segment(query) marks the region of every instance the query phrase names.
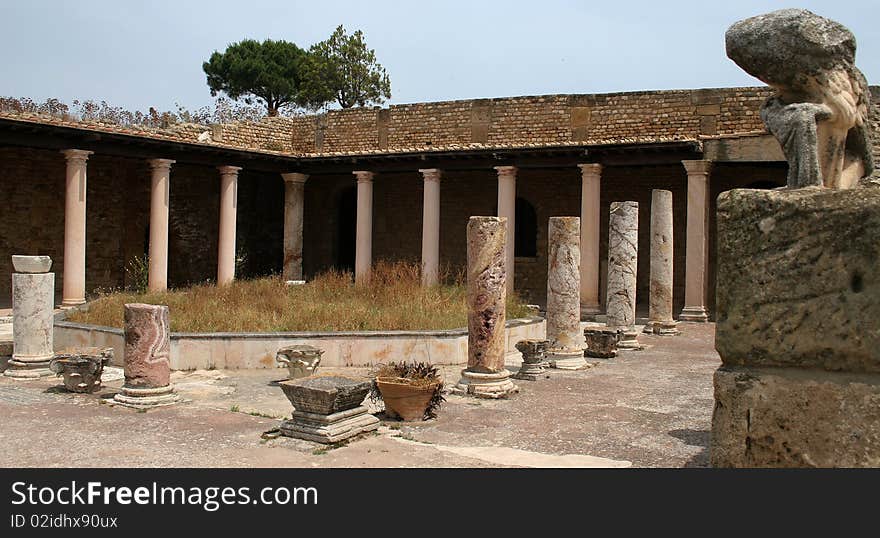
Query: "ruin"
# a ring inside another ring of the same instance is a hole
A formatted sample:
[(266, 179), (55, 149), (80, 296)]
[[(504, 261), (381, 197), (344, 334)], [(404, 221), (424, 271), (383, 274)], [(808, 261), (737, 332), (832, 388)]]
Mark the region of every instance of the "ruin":
[(545, 372), (544, 364), (546, 360), (546, 355), (549, 343), (547, 340), (522, 340), (516, 343), (516, 348), (522, 353), (522, 364), (520, 369), (513, 377), (516, 379), (534, 381), (540, 378)]
[(636, 303), (636, 279), (638, 252), (638, 222), (639, 206), (637, 202), (612, 202), (610, 211), (609, 232), (608, 282), (606, 306), (606, 325), (610, 328), (623, 330), (618, 346), (621, 349), (640, 349), (637, 331), (635, 327)]
[(13, 354), (4, 375), (11, 378), (29, 379), (50, 376), (49, 363), (54, 356), (53, 340), (54, 330), (54, 286), (55, 274), (49, 272), (53, 260), (47, 256), (13, 256), (12, 261), (16, 271), (12, 276), (13, 310)]
[(505, 347), (504, 330), (506, 315), (506, 298), (507, 288), (505, 263), (507, 220), (502, 217), (471, 217), (468, 222), (467, 232), (468, 266), (467, 278), (468, 322), (468, 367), (461, 372), (461, 378), (452, 391), (457, 394), (488, 398), (503, 398), (519, 390), (510, 379), (511, 373), (504, 366)]
[(673, 240), (674, 234), (672, 192), (654, 189), (652, 193), (651, 214), (651, 246), (649, 318), (643, 332), (667, 336), (678, 335), (677, 323), (673, 320)]
[(548, 341), (547, 358), (553, 368), (573, 370), (585, 367), (583, 334), (580, 324), (581, 312), (580, 289), (580, 219), (576, 217), (551, 217), (549, 225), (549, 242), (547, 296), (547, 325), (546, 332)]

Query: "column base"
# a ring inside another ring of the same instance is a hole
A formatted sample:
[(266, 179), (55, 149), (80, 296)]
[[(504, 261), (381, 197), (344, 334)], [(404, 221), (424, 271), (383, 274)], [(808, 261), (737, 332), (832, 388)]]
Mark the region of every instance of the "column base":
[(580, 308), (580, 313), (581, 321), (596, 321), (596, 317), (604, 314), (601, 309), (600, 305), (584, 305), (582, 304)]
[(664, 336), (675, 336), (680, 334), (680, 332), (677, 328), (677, 321), (649, 321), (645, 326), (642, 333)]
[(495, 373), (487, 373), (471, 372), (466, 369), (462, 371), (462, 377), (457, 384), (452, 388), (451, 393), (458, 395), (492, 399), (505, 398), (514, 393), (518, 392), (519, 388), (510, 380), (511, 372), (505, 369)]
[(35, 360), (21, 361), (14, 357), (8, 361), (8, 366), (3, 375), (10, 378), (23, 380), (28, 379), (40, 379), (38, 378), (53, 376), (54, 374), (49, 368), (50, 360), (52, 356), (45, 360)]
[(116, 404), (127, 407), (139, 409), (146, 409), (156, 407), (171, 405), (180, 402), (180, 396), (175, 391), (173, 385), (169, 385), (165, 387), (151, 388), (138, 388), (123, 386), (113, 399)]
[(543, 361), (535, 363), (527, 363), (523, 362), (519, 371), (511, 377), (518, 380), (524, 380), (535, 381), (547, 374), (546, 373), (545, 366)]
[(573, 350), (569, 351), (559, 350), (556, 351), (548, 350), (547, 355), (551, 368), (565, 370), (579, 370), (588, 368), (588, 364), (584, 357), (584, 350)]
[(284, 436), (307, 440), (325, 444), (333, 444), (355, 436), (361, 433), (376, 430), (380, 424), (378, 418), (372, 415), (365, 406), (359, 406), (354, 408), (328, 415), (294, 411), (291, 419), (284, 421), (280, 428)]
[(619, 350), (641, 350), (643, 347), (638, 340), (638, 332), (633, 325), (633, 327), (624, 328), (623, 333), (617, 345)]
[(679, 321), (698, 322), (709, 322), (708, 310), (703, 306), (685, 306), (678, 318)]

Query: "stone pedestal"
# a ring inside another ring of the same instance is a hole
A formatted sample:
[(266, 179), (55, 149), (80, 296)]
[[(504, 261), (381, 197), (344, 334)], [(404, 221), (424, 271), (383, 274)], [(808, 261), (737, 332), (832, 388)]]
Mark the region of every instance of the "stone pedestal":
[(503, 398), (519, 390), (510, 379), (510, 372), (504, 367), (506, 307), (506, 275), (505, 250), (507, 219), (498, 217), (470, 217), (467, 228), (467, 291), (468, 313), (468, 366), (462, 373), (462, 378), (453, 389), (453, 393), (488, 398)]
[(679, 334), (676, 323), (673, 318), (673, 207), (672, 192), (664, 190), (652, 190), (651, 219), (649, 320), (643, 332), (666, 336), (673, 336)]
[(283, 422), (280, 428), (283, 435), (328, 444), (335, 443), (378, 428), (379, 420), (369, 412), (365, 406), (361, 405), (370, 389), (370, 382), (336, 375), (314, 376), (300, 379), (284, 381), (279, 384), (286, 395), (295, 408), (291, 419)]
[(517, 379), (534, 381), (543, 376), (545, 372), (546, 353), (549, 341), (545, 340), (522, 340), (517, 343), (515, 347), (521, 352), (523, 360), (521, 368), (513, 377)]
[(713, 467), (880, 467), (880, 330), (880, 274), (876, 271), (880, 250), (880, 187), (863, 187), (847, 190), (810, 189), (762, 191), (738, 189), (721, 194), (718, 203), (717, 284), (717, 319), (715, 344), (724, 365), (715, 373), (715, 399), (710, 450)]
[(610, 208), (608, 257), (608, 274), (606, 308), (606, 324), (609, 328), (622, 330), (623, 334), (618, 344), (619, 349), (639, 349), (638, 334), (635, 328), (636, 287), (638, 244), (638, 203), (630, 201), (624, 202), (612, 202)]
[(11, 378), (28, 379), (50, 376), (49, 363), (54, 356), (53, 344), (54, 328), (54, 290), (55, 274), (47, 272), (51, 265), (51, 259), (44, 256), (13, 256), (14, 271), (12, 279), (13, 325), (13, 354), (4, 375)]
[(124, 368), (125, 382), (119, 393), (115, 395), (114, 400), (117, 404), (137, 408), (147, 408), (172, 404), (179, 401), (179, 397), (170, 382), (170, 335), (169, 312), (167, 306), (135, 303), (124, 305)]
[(576, 217), (553, 217), (549, 219), (548, 234), (549, 249), (548, 260), (548, 271), (546, 329), (548, 343), (547, 358), (553, 368), (573, 370), (586, 367), (586, 362), (583, 355), (584, 339), (580, 324), (581, 313), (580, 294), (580, 219)]

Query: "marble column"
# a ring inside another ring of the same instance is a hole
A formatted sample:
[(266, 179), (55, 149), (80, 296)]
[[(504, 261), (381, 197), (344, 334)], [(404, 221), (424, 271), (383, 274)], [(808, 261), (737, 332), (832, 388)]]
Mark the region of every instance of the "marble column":
[(516, 184), (517, 168), (513, 166), (495, 166), (498, 177), (498, 217), (507, 218), (507, 237), (505, 247), (505, 261), (507, 277), (507, 292), (512, 294), (514, 290), (515, 268), (515, 220), (516, 198)]
[(69, 149), (62, 151), (66, 159), (66, 181), (64, 251), (62, 281), (62, 306), (75, 306), (85, 303), (86, 257), (86, 212), (87, 160), (93, 152), (76, 149)]
[(467, 292), (468, 314), (468, 366), (462, 373), (462, 378), (452, 391), (458, 394), (489, 398), (502, 398), (518, 390), (510, 379), (510, 373), (505, 367), (506, 336), (505, 332), (506, 314), (506, 266), (504, 257), (507, 227), (507, 219), (499, 217), (470, 217), (467, 227)]
[(304, 187), (309, 175), (300, 173), (286, 173), (282, 175), (285, 185), (284, 225), (283, 248), (283, 265), (282, 274), (285, 281), (303, 281), (303, 262), (302, 258), (303, 240), (304, 192)]
[(709, 190), (708, 179), (712, 161), (704, 160), (686, 160), (682, 162), (687, 172), (688, 178), (686, 259), (685, 286), (685, 300), (684, 307), (678, 318), (682, 321), (704, 322), (708, 321), (707, 294), (708, 233), (709, 219)]
[(372, 262), (372, 192), (374, 173), (369, 171), (354, 171), (357, 181), (356, 247), (355, 256), (355, 284), (369, 284)]
[(638, 203), (631, 201), (612, 202), (610, 209), (608, 255), (608, 275), (606, 305), (606, 325), (610, 328), (623, 330), (623, 335), (618, 345), (619, 349), (638, 349), (640, 345), (637, 338), (638, 334), (635, 327), (636, 288), (638, 245)]
[(441, 171), (437, 169), (419, 169), (423, 176), (424, 183), (423, 206), (422, 249), (422, 285), (427, 286), (437, 285), (439, 281), (440, 212), (440, 187)]
[(217, 285), (231, 283), (235, 277), (236, 241), (237, 199), (237, 192), (238, 174), (241, 168), (233, 166), (218, 166), (221, 177), (220, 200), (220, 215), (218, 249)]
[(47, 256), (13, 256), (12, 292), (13, 322), (13, 354), (4, 375), (11, 378), (30, 379), (53, 375), (48, 368), (49, 362), (54, 356), (53, 340), (54, 320), (54, 273), (48, 272), (51, 266), (51, 259)]
[(581, 256), (580, 279), (580, 291), (581, 317), (586, 319), (601, 313), (599, 297), (600, 239), (600, 191), (602, 164), (578, 164), (581, 171), (582, 181), (580, 247)]
[(581, 314), (580, 289), (580, 219), (576, 217), (550, 217), (548, 231), (549, 250), (548, 255), (548, 273), (546, 319), (546, 329), (548, 344), (547, 359), (553, 368), (572, 370), (584, 368), (586, 364), (584, 357), (585, 342), (580, 323)]
[(652, 190), (651, 222), (649, 309), (649, 320), (643, 332), (667, 336), (678, 335), (677, 323), (673, 319), (673, 205), (672, 192), (665, 190)]
[(153, 159), (148, 162), (151, 169), (151, 199), (149, 245), (149, 260), (148, 289), (152, 292), (159, 292), (167, 290), (169, 209), (170, 173), (171, 165), (176, 161), (167, 159)]
[(146, 408), (172, 404), (180, 400), (170, 382), (170, 334), (169, 311), (168, 306), (135, 303), (124, 305), (124, 370), (125, 382), (119, 393), (115, 395), (114, 400), (117, 404), (138, 408)]

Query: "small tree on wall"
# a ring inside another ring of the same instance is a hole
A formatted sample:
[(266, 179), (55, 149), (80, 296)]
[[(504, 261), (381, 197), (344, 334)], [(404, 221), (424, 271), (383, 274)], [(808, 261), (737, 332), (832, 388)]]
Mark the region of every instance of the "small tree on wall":
[(374, 50), (367, 48), (362, 31), (358, 30), (351, 35), (346, 34), (344, 27), (340, 24), (328, 39), (312, 46), (306, 64), (303, 88), (305, 99), (313, 108), (335, 100), (342, 108), (380, 104), (391, 97), (390, 79), (384, 68), (377, 62)]
[(212, 96), (222, 91), (233, 99), (240, 99), (250, 105), (255, 98), (265, 105), (269, 116), (277, 116), (284, 107), (302, 104), (301, 88), (303, 67), (308, 53), (293, 43), (285, 41), (266, 40), (261, 43), (255, 40), (248, 39), (228, 46), (225, 52), (214, 52), (207, 61), (202, 64)]

